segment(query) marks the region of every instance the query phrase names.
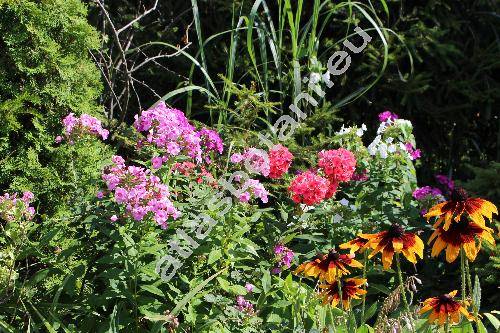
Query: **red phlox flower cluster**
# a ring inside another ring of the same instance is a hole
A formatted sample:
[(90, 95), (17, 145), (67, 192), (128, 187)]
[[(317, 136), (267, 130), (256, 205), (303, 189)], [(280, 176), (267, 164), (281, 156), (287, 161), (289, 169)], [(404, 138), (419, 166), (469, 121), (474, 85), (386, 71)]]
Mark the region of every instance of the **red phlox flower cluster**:
[(281, 178), (283, 174), (287, 172), (291, 164), (294, 157), (292, 153), (287, 148), (280, 144), (277, 144), (271, 148), (268, 155), (269, 159), (270, 166), (269, 177), (273, 179), (277, 179)]
[(149, 216), (159, 225), (164, 229), (167, 227), (167, 220), (171, 217), (176, 219), (180, 214), (169, 198), (170, 194), (166, 185), (161, 183), (160, 179), (148, 170), (140, 167), (132, 166), (126, 166), (123, 158), (119, 156), (113, 156), (113, 165), (104, 170), (102, 177), (108, 188), (108, 190), (112, 192), (117, 203), (125, 205), (126, 210), (136, 221), (140, 221)]
[(344, 182), (350, 181), (355, 171), (356, 165), (356, 160), (354, 154), (348, 150), (340, 148), (336, 150), (323, 150), (318, 153), (318, 166), (322, 169), (325, 174), (331, 181), (339, 183)]
[(211, 173), (203, 166), (201, 166), (199, 172), (197, 169), (197, 165), (189, 161), (185, 161), (183, 162), (178, 162), (174, 163), (172, 167), (172, 171), (176, 171), (183, 175), (187, 177), (194, 176), (199, 184), (206, 180), (211, 187), (217, 187), (217, 182)]
[(292, 194), (292, 200), (296, 203), (303, 203), (309, 206), (315, 205), (320, 203), (325, 199), (331, 185), (329, 180), (319, 175), (315, 171), (308, 170), (297, 175), (292, 181), (289, 187), (289, 190)]

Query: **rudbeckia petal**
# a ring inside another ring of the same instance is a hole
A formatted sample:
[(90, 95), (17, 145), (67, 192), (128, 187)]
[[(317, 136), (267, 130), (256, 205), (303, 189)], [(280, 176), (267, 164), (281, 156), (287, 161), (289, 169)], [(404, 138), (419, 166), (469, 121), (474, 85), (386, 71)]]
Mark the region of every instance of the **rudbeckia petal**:
[(455, 261), (458, 256), (460, 251), (460, 247), (454, 246), (450, 244), (447, 246), (446, 253), (446, 261), (450, 263), (454, 261)]
[(443, 249), (445, 249), (447, 245), (447, 243), (446, 243), (439, 237), (435, 242), (432, 248), (431, 255), (431, 257), (435, 257), (439, 255)]
[(387, 249), (387, 248), (383, 250), (382, 257), (382, 261), (384, 269), (388, 269), (391, 267), (393, 259), (394, 252)]
[(478, 249), (476, 249), (475, 241), (473, 240), (472, 242), (466, 243), (463, 246), (465, 253), (467, 257), (470, 261), (474, 261), (477, 255), (478, 251)]
[(394, 252), (400, 252), (403, 248), (403, 241), (399, 239), (395, 238), (392, 240), (392, 244), (393, 246)]

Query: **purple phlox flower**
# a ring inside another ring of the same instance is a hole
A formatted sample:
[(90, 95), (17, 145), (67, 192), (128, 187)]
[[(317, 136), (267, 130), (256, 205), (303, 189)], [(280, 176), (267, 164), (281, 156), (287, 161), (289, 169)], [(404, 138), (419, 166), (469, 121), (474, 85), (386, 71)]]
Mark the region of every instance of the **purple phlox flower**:
[(379, 120), (380, 122), (393, 121), (399, 119), (399, 117), (397, 114), (393, 113), (390, 111), (386, 110), (378, 115)]

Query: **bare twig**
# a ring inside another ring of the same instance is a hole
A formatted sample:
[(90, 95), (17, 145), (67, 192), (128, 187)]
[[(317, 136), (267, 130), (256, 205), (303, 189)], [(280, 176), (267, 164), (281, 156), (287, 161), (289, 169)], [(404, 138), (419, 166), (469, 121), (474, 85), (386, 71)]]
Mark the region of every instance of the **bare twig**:
[(120, 33), (124, 31), (143, 18), (155, 10), (156, 10), (159, 0), (156, 0), (154, 4), (150, 9), (144, 10), (144, 12), (143, 13), (139, 15), (134, 19), (118, 30), (117, 31), (118, 36)]
[(189, 43), (183, 47), (178, 49), (179, 50), (171, 54), (159, 54), (156, 56), (146, 58), (145, 60), (138, 65), (132, 68), (131, 68), (130, 72), (134, 72), (143, 66), (150, 62), (156, 62), (155, 60), (162, 58), (170, 58), (176, 56), (180, 54), (192, 44), (190, 43)]

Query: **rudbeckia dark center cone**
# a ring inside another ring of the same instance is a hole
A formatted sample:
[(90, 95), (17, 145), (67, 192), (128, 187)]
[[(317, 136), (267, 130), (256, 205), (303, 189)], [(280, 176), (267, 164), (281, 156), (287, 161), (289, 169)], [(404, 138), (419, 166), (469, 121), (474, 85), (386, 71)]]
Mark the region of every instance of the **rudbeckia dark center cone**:
[(469, 197), (468, 198), (468, 193), (462, 188), (455, 188), (451, 193), (451, 200), (456, 202), (459, 201), (466, 201)]
[(393, 224), (388, 231), (390, 236), (393, 238), (395, 238), (402, 237), (404, 234), (404, 229), (400, 225), (394, 224)]
[(444, 304), (451, 303), (452, 299), (448, 294), (444, 294), (444, 295), (439, 296), (439, 300), (441, 304)]
[(331, 261), (338, 261), (340, 257), (340, 254), (334, 250), (331, 250), (328, 255), (328, 259)]

